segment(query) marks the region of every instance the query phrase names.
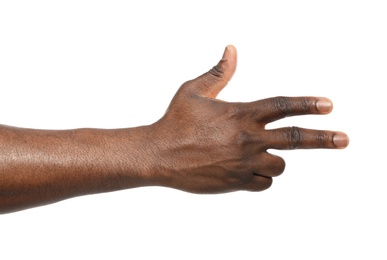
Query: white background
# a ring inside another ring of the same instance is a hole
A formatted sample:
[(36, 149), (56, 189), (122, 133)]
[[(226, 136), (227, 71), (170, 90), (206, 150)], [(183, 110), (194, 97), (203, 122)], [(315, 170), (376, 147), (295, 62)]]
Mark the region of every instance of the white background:
[(229, 101), (250, 101), (280, 95), (295, 96), (304, 95), (329, 97), (335, 104), (331, 115), (294, 117), (275, 123), (271, 127), (295, 125), (302, 127), (345, 131), (352, 141), (346, 150), (319, 150), (271, 151), (285, 158), (287, 165), (285, 173), (276, 179), (269, 190), (258, 193), (240, 192), (218, 195), (196, 195), (160, 187), (142, 188), (70, 199), (51, 205), (0, 216), (0, 259), (387, 259), (387, 235), (385, 148), (387, 144), (384, 124), (386, 119), (385, 96), (382, 91), (387, 86), (387, 9), (385, 1), (299, 1), (142, 1), (134, 4), (127, 1), (78, 1), (0, 1), (0, 122), (7, 125), (48, 129), (61, 129), (85, 127), (104, 128), (130, 127), (149, 124), (161, 117), (178, 87), (185, 81), (200, 75), (216, 64), (227, 44), (235, 45), (239, 53), (238, 67), (235, 77), (218, 98)]

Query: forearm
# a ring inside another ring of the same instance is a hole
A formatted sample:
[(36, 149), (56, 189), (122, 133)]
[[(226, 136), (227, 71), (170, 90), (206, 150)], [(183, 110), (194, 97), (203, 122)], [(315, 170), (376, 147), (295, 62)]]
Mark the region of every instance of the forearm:
[(77, 196), (142, 186), (151, 185), (152, 163), (152, 147), (149, 137), (148, 127), (109, 130), (99, 129), (55, 130), (37, 130), (0, 126), (0, 212), (4, 213), (55, 202), (64, 199)]

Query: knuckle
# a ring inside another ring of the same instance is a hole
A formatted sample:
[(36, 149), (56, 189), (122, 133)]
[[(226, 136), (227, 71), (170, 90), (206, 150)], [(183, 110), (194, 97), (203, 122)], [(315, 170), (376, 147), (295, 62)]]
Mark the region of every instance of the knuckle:
[(318, 131), (317, 136), (317, 142), (320, 147), (322, 147), (326, 145), (330, 140), (330, 136), (326, 133), (322, 131)]
[(270, 172), (270, 176), (272, 177), (276, 177), (281, 175), (285, 170), (285, 165), (286, 167), (285, 160), (280, 157), (276, 157), (276, 160), (271, 164), (270, 169), (268, 169)]
[(264, 158), (264, 165), (262, 168), (258, 167), (258, 170), (255, 171), (254, 174), (268, 177), (276, 177), (280, 175), (284, 172), (285, 168), (286, 165), (284, 160), (282, 157), (274, 156), (269, 156), (271, 157)]
[(235, 144), (236, 142), (237, 147), (244, 147), (252, 142), (252, 135), (245, 131), (239, 131), (236, 135), (235, 140)]
[(275, 164), (273, 171), (273, 177), (276, 177), (280, 175), (284, 172), (286, 164), (283, 158), (279, 157), (278, 156), (277, 162)]
[(314, 106), (314, 102), (311, 100), (307, 98), (303, 98), (300, 103), (300, 110), (305, 113), (308, 112), (310, 112), (312, 107)]
[(224, 75), (224, 71), (222, 67), (219, 64), (215, 66), (211, 69), (209, 71), (210, 74), (217, 78), (222, 78)]
[(289, 127), (286, 132), (286, 137), (288, 141), (288, 148), (291, 149), (296, 149), (299, 147), (301, 140), (301, 134), (299, 129), (300, 128), (292, 126), (294, 127)]
[(274, 105), (277, 110), (281, 112), (283, 116), (288, 116), (296, 114), (303, 114), (311, 112), (315, 106), (313, 100), (307, 97), (294, 99), (287, 97), (280, 96), (275, 98), (274, 99)]
[(224, 76), (224, 69), (220, 66), (222, 65), (218, 64), (208, 71), (208, 73), (206, 77), (201, 77), (201, 82), (207, 87), (209, 87), (215, 83), (221, 80)]
[(290, 107), (291, 107), (289, 98), (281, 96), (274, 98), (274, 105), (277, 110), (281, 112), (284, 116), (290, 115), (291, 111)]

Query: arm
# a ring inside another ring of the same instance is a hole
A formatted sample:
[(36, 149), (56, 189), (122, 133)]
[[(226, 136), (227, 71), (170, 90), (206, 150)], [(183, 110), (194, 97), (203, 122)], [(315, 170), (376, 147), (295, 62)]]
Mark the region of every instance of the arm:
[(100, 129), (83, 129), (54, 131), (50, 130), (40, 130), (16, 128), (4, 126), (0, 126), (0, 212), (13, 211), (54, 202), (76, 196), (142, 186), (150, 184), (151, 166), (148, 161), (152, 156), (150, 152), (148, 131), (147, 127), (141, 127), (129, 129), (104, 130)]
[(267, 149), (330, 148), (345, 148), (348, 144), (348, 137), (342, 132), (303, 129), (294, 127), (266, 130), (265, 126), (269, 123), (288, 116), (312, 114), (327, 114), (333, 109), (330, 99), (314, 97), (276, 97), (248, 103), (228, 103), (215, 99), (218, 93), (224, 88), (236, 69), (236, 49), (232, 46), (227, 46), (221, 61), (211, 70), (195, 79), (184, 83), (174, 97), (165, 115), (154, 124), (137, 128), (104, 130), (100, 129), (52, 130), (35, 130), (0, 126), (0, 212), (5, 213), (56, 202), (64, 199), (83, 195), (151, 185), (165, 186), (196, 193), (219, 193), (240, 190), (259, 191), (269, 188), (272, 182), (272, 178), (284, 172), (285, 163), (282, 158), (268, 153)]

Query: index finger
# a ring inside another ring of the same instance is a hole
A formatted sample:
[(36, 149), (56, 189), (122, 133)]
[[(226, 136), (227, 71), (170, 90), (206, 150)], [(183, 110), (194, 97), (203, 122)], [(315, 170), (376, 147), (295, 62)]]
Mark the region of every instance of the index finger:
[(327, 114), (331, 112), (333, 108), (332, 100), (324, 97), (288, 97), (278, 96), (280, 97), (275, 97), (261, 100), (250, 103), (251, 108), (254, 112), (256, 119), (260, 122), (266, 124), (286, 117), (299, 115), (316, 114)]

